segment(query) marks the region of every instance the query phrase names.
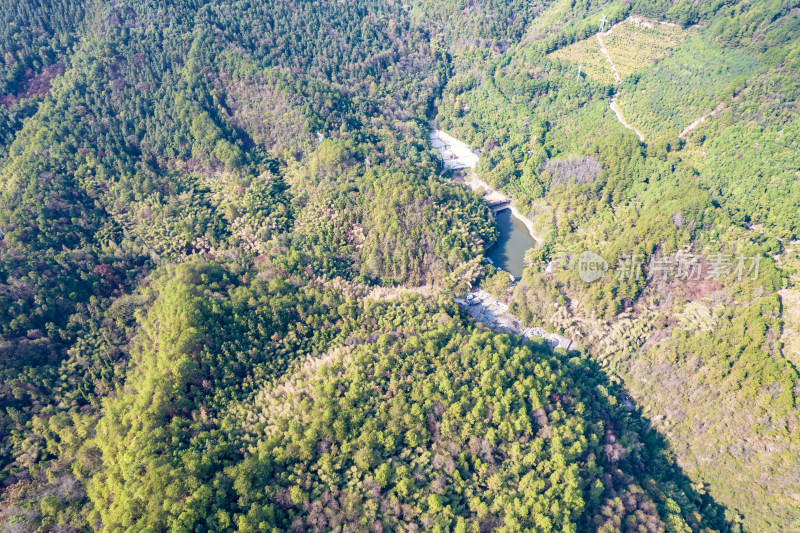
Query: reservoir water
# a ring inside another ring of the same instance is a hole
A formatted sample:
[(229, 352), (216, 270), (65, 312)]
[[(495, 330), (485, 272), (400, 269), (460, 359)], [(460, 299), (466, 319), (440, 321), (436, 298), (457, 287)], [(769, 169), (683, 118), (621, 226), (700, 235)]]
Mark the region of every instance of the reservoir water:
[(486, 251), (487, 257), (491, 259), (494, 265), (513, 275), (518, 281), (521, 277), (524, 266), (524, 259), (525, 253), (528, 249), (537, 246), (524, 223), (515, 217), (509, 208), (495, 214), (499, 231), (498, 242)]
[[(524, 265), (525, 251), (537, 245), (523, 222), (514, 216), (510, 209), (505, 209), (495, 215), (499, 231), (499, 235), (497, 243), (487, 250), (486, 255), (496, 266), (511, 274), (517, 279), (521, 278)], [(432, 129), (430, 133), (431, 146), (440, 152), (443, 164), (447, 169), (474, 169), (477, 165), (479, 157), (463, 142), (438, 129)], [(489, 190), (496, 200), (508, 199), (504, 195), (491, 190), (487, 184), (479, 181), (480, 188), (476, 185), (469, 185), (472, 190), (482, 189)]]

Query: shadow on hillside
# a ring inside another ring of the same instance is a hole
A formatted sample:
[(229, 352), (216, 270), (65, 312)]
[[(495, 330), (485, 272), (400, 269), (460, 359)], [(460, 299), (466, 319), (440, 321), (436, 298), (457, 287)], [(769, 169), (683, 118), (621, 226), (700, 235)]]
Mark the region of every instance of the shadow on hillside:
[[(612, 381), (596, 361), (586, 354), (561, 350), (551, 351), (546, 342), (522, 341), (537, 350), (553, 353), (570, 372), (577, 397), (591, 399), (593, 413), (602, 419), (606, 428), (603, 457), (598, 458), (598, 463), (608, 470), (620, 469), (621, 475), (612, 483), (617, 489), (632, 481), (639, 485), (652, 495), (662, 491), (665, 496), (656, 502), (661, 518), (676, 510), (675, 504), (680, 508), (680, 514), (693, 530), (740, 531), (739, 526), (730, 522), (726, 517), (726, 508), (714, 500), (701, 485), (692, 481), (682, 470), (676, 462), (669, 442), (664, 435), (652, 428), (651, 423), (635, 405), (623, 385)], [(611, 513), (624, 513), (624, 517), (637, 511), (624, 495), (618, 508), (602, 509), (600, 514), (607, 517)], [(585, 528), (595, 529), (598, 524), (584, 523)], [(590, 521), (595, 517), (587, 516), (586, 520)], [(604, 399), (603, 390), (609, 394)]]

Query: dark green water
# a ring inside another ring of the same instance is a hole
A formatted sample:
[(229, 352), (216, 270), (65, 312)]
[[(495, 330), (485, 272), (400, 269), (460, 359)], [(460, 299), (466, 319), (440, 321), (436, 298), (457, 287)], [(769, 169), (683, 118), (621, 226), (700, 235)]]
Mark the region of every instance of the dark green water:
[(518, 279), (521, 278), (524, 265), (524, 255), (527, 250), (535, 246), (535, 242), (528, 231), (525, 225), (512, 214), (510, 208), (497, 213), (496, 217), (500, 235), (496, 244), (487, 251), (487, 255), (494, 263), (494, 267), (499, 267), (513, 275)]

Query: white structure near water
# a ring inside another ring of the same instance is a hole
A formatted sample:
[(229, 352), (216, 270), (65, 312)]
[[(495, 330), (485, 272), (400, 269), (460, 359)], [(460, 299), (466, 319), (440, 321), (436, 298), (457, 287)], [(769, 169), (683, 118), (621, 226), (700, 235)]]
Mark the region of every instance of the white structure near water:
[(454, 138), (443, 131), (439, 130), (431, 130), (430, 137), (431, 145), (440, 152), (445, 168), (454, 170), (466, 168), (475, 168), (478, 163), (478, 155), (472, 152), (466, 144)]

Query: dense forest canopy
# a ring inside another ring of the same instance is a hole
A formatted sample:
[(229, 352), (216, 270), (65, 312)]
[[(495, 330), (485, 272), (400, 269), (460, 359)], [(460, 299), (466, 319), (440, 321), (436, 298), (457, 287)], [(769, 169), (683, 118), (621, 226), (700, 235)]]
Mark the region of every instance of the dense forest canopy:
[[(0, 0), (0, 527), (5, 531), (789, 531), (800, 529), (797, 509), (800, 363), (799, 227), (800, 10), (790, 1), (557, 0), (377, 1), (190, 0), (161, 2)], [(483, 258), (499, 234), (488, 204), (445, 172), (427, 137), (435, 124), (481, 153), (475, 175), (512, 198), (517, 209), (531, 219), (542, 245), (529, 251), (524, 276), (513, 288)], [(617, 264), (637, 256), (645, 267), (675, 254), (759, 259), (755, 275), (684, 280), (615, 275)], [(452, 301), (483, 281), (522, 323), (575, 338), (572, 352), (485, 328)], [(601, 282), (587, 285), (575, 274), (576, 260), (585, 249), (600, 253), (611, 267)]]

